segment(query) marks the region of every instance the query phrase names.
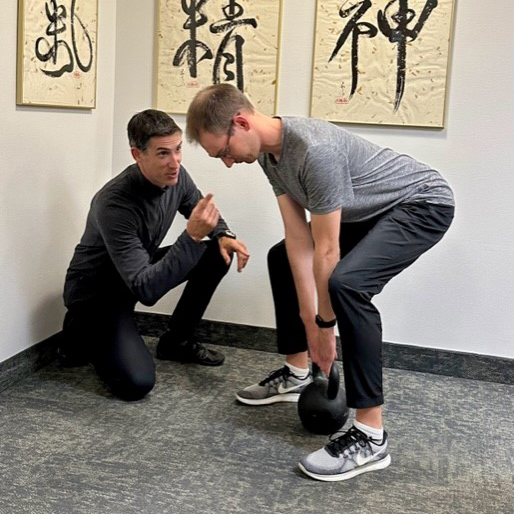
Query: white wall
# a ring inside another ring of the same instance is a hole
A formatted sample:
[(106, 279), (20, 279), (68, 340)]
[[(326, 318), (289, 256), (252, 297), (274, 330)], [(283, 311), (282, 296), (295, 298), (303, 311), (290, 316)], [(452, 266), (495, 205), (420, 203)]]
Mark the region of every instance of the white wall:
[[(376, 300), (383, 313), (384, 339), (402, 343), (514, 358), (513, 209), (511, 202), (514, 178), (513, 131), (513, 45), (511, 31), (513, 8), (512, 0), (499, 0), (487, 14), (486, 31), (482, 12), (471, 2), (457, 2), (446, 128), (442, 131), (366, 126), (349, 127), (365, 137), (408, 153), (439, 168), (453, 185), (458, 202), (457, 217), (445, 240), (393, 281)], [(0, 362), (59, 331), (64, 313), (61, 297), (63, 279), (72, 251), (82, 232), (88, 206), (93, 193), (111, 176), (130, 162), (125, 133), (127, 121), (134, 112), (152, 105), (154, 2), (121, 0), (99, 3), (98, 108), (87, 112), (52, 109), (15, 107), (16, 68), (16, 2), (7, 2), (0, 19), (0, 46), (4, 57), (0, 83), (0, 150), (3, 162), (0, 177), (0, 272), (2, 277), (0, 296)], [(253, 255), (247, 269), (240, 276), (233, 269), (219, 289), (206, 315), (210, 319), (261, 326), (275, 326), (265, 263), (267, 249), (281, 237), (282, 226), (271, 190), (257, 165), (240, 165), (228, 170), (198, 149), (186, 147), (184, 162), (204, 192), (212, 192), (233, 229), (247, 242)], [(308, 115), (315, 2), (284, 0), (284, 12), (278, 110), (281, 114)], [(170, 312), (177, 297), (173, 291), (154, 308), (154, 312)], [(184, 127), (184, 115), (177, 115), (177, 121)], [(183, 227), (177, 226), (169, 240)]]
[(83, 229), (88, 205), (92, 195), (111, 175), (114, 84), (115, 2), (99, 2), (98, 63), (97, 108), (90, 111), (19, 107), (15, 106), (16, 78), (17, 1), (2, 2), (2, 15), (0, 19), (0, 46), (3, 55), (0, 77), (0, 153), (1, 157), (0, 186), (0, 277), (0, 362), (61, 330), (63, 316), (62, 291), (65, 271)]
[[(453, 225), (443, 241), (387, 286), (376, 302), (383, 313), (384, 340), (422, 346), (514, 358), (514, 289), (512, 265), (514, 261), (514, 208), (510, 197), (514, 189), (513, 120), (513, 53), (512, 34), (513, 4), (511, 0), (499, 0), (493, 9), (488, 9), (486, 26), (483, 12), (472, 2), (457, 2), (445, 130), (438, 130), (362, 125), (348, 127), (363, 136), (411, 155), (440, 169), (454, 188), (457, 200), (457, 215)], [(281, 237), (282, 227), (273, 195), (258, 165), (237, 165), (230, 170), (204, 154), (202, 149), (185, 146), (184, 163), (204, 192), (212, 192), (233, 229), (247, 242), (252, 254), (248, 268), (239, 276), (234, 269), (220, 287), (206, 315), (210, 319), (261, 326), (275, 326), (265, 261), (267, 249)], [(137, 0), (118, 0), (115, 111), (113, 158), (114, 169), (121, 169), (129, 160), (125, 132), (126, 122), (136, 110), (152, 106), (153, 44), (154, 12)], [(284, 0), (284, 7), (278, 112), (282, 114), (308, 116), (315, 3)], [(179, 292), (172, 292), (150, 311), (168, 313), (173, 307)], [(184, 115), (175, 115), (176, 120), (184, 127)]]

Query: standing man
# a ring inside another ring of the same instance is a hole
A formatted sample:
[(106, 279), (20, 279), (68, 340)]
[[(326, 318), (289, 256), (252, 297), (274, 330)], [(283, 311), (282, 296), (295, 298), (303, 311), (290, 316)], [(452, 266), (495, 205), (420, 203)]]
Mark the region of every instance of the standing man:
[[(186, 281), (186, 286), (169, 322), (168, 329), (158, 342), (156, 358), (213, 366), (222, 365), (224, 355), (193, 340), (194, 329), (200, 321), (217, 286), (229, 268), (233, 253), (237, 254), (238, 272), (244, 268), (249, 257), (246, 246), (236, 238), (218, 212), (211, 194), (203, 197), (182, 164), (182, 131), (165, 112), (150, 109), (134, 114), (128, 125), (128, 138), (135, 163), (107, 183), (93, 198), (82, 238), (76, 248), (66, 275), (64, 297), (67, 309), (63, 329), (63, 343), (60, 348), (60, 357), (65, 365), (92, 363), (100, 377), (116, 396), (126, 400), (139, 400), (153, 388), (155, 381), (155, 363), (135, 325), (134, 310), (136, 302), (152, 305), (171, 289)], [(188, 219), (186, 228), (171, 246), (159, 248), (178, 212)]]
[(388, 282), (441, 239), (449, 227), (454, 215), (454, 199), (450, 187), (437, 171), (407, 156), (378, 146), (326, 121), (290, 117), (270, 117), (258, 112), (241, 91), (226, 83), (205, 88), (196, 95), (187, 113), (187, 139), (199, 143), (211, 157), (220, 158), (228, 168), (235, 163), (258, 161), (272, 185), (284, 223), (286, 239), (269, 250), (268, 263), (276, 314), (278, 351), (286, 355), (286, 365), (260, 382), (236, 393), (238, 400), (253, 406), (281, 401), (297, 401), (300, 392), (310, 380), (307, 354), (327, 375), (336, 356), (336, 340), (334, 329), (337, 322), (341, 339), (346, 393), (349, 407), (356, 409), (354, 426), (323, 448), (303, 458), (299, 465), (303, 472), (316, 479), (328, 481), (348, 479), (364, 472), (386, 468), (390, 463), (387, 436), (382, 424), (382, 335), (380, 315), (371, 300)]

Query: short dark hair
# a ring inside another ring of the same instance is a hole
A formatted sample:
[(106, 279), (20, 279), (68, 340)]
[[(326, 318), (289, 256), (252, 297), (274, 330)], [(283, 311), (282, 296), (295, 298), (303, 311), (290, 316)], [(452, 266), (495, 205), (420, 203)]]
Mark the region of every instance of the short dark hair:
[(130, 119), (127, 128), (129, 142), (131, 147), (135, 147), (142, 151), (146, 150), (150, 138), (157, 136), (168, 136), (182, 131), (173, 119), (165, 112), (153, 109), (147, 109), (136, 114)]

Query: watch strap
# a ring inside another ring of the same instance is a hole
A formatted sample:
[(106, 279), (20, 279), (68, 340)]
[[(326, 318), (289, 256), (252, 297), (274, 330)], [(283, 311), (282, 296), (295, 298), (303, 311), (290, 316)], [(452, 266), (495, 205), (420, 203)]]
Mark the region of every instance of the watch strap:
[(335, 326), (337, 321), (336, 317), (332, 320), (328, 321), (323, 320), (319, 314), (318, 313), (315, 317), (315, 321), (316, 325), (320, 328), (331, 328)]

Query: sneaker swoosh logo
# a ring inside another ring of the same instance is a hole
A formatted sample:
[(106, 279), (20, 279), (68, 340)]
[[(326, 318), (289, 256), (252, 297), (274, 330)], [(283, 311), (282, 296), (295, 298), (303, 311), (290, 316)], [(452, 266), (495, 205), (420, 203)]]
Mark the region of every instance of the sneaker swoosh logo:
[(284, 387), (282, 383), (280, 383), (277, 389), (280, 394), (284, 394), (298, 389), (302, 385), (296, 385), (288, 388)]
[(355, 461), (357, 465), (358, 466), (362, 466), (364, 465), (379, 455), (384, 452), (385, 448), (382, 448), (377, 452), (370, 455), (366, 457), (362, 456), (362, 454), (358, 453), (355, 457)]
[(355, 456), (355, 461), (357, 465), (358, 466), (362, 466), (369, 462), (377, 454), (371, 454), (371, 455), (367, 457), (363, 457), (360, 453)]

